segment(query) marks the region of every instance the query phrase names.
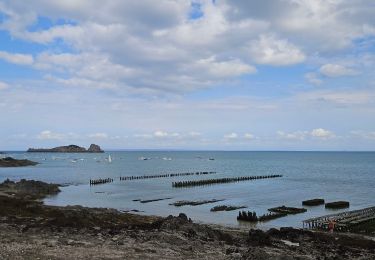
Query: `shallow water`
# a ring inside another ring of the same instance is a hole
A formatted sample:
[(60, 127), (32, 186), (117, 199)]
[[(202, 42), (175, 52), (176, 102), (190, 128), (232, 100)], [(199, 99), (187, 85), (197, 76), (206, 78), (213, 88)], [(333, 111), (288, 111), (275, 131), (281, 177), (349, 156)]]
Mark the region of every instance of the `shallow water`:
[[(111, 207), (123, 210), (139, 210), (146, 214), (165, 216), (184, 212), (195, 221), (209, 223), (248, 227), (254, 224), (236, 221), (238, 210), (229, 212), (209, 212), (214, 205), (248, 205), (248, 210), (255, 211), (260, 215), (267, 212), (268, 208), (284, 205), (289, 206), (301, 207), (302, 199), (323, 198), (327, 201), (344, 200), (350, 201), (352, 210), (375, 205), (375, 152), (174, 152), (128, 151), (126, 152), (108, 152), (104, 154), (14, 153), (7, 154), (16, 158), (25, 158), (40, 162), (38, 166), (21, 168), (0, 168), (0, 182), (7, 178), (18, 180), (22, 178), (46, 181), (65, 185), (60, 194), (46, 199), (45, 203), (53, 205), (81, 205), (93, 207)], [(172, 188), (172, 181), (255, 175), (267, 175), (270, 174), (283, 174), (282, 178), (269, 179), (187, 188)], [(324, 206), (308, 207), (306, 213), (289, 216), (256, 225), (260, 228), (287, 226), (301, 227), (303, 219), (341, 211), (324, 210)], [(196, 171), (217, 171), (216, 175), (187, 176), (181, 177), (124, 181), (119, 181), (119, 176), (142, 175), (150, 175), (166, 173), (191, 172)], [(207, 199), (222, 199), (226, 201), (196, 206), (175, 207), (168, 204), (180, 200), (205, 200)], [(114, 183), (92, 186), (88, 185), (90, 179), (105, 178), (115, 178)], [(137, 199), (156, 199), (170, 197), (171, 199), (143, 204), (132, 200)], [(112, 158), (112, 164), (107, 161), (108, 153)], [(152, 158), (149, 160), (138, 160), (139, 157)], [(172, 158), (172, 160), (163, 160), (163, 158)], [(216, 160), (207, 160), (212, 157)]]

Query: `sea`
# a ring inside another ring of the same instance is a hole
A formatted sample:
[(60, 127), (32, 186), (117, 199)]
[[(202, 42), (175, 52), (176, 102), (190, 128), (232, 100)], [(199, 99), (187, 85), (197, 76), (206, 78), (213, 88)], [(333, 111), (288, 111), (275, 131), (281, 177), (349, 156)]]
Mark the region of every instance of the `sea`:
[[(375, 206), (375, 152), (266, 152), (202, 151), (111, 151), (100, 154), (80, 153), (39, 153), (9, 152), (5, 155), (20, 159), (27, 159), (39, 162), (37, 166), (10, 168), (0, 168), (0, 183), (8, 178), (12, 180), (29, 179), (61, 184), (61, 192), (44, 200), (45, 204), (62, 206), (71, 205), (79, 205), (91, 207), (115, 208), (121, 211), (138, 211), (137, 214), (164, 216), (184, 213), (194, 221), (199, 223), (216, 224), (239, 228), (258, 228), (265, 229), (284, 226), (302, 227), (302, 221), (309, 218), (368, 207)], [(350, 202), (350, 209), (334, 210), (325, 209), (324, 205), (311, 207), (305, 207), (307, 212), (256, 224), (236, 220), (240, 210), (216, 212), (210, 212), (211, 208), (218, 205), (246, 206), (245, 211), (255, 211), (258, 216), (267, 213), (269, 208), (281, 206), (302, 207), (302, 201), (321, 197), (327, 202), (344, 200)], [(173, 188), (171, 182), (204, 179), (249, 176), (271, 175), (272, 174), (283, 174), (281, 178), (266, 179), (183, 188)], [(120, 177), (131, 176), (154, 175), (171, 173), (198, 172), (213, 171), (217, 174), (187, 176), (120, 181)], [(169, 204), (182, 200), (195, 201), (212, 199), (223, 200), (219, 202), (194, 206), (177, 207)], [(113, 178), (114, 182), (98, 185), (89, 185), (90, 179)], [(165, 199), (148, 203), (141, 203), (137, 200), (153, 200), (155, 199)], [(111, 156), (111, 162), (107, 159)]]

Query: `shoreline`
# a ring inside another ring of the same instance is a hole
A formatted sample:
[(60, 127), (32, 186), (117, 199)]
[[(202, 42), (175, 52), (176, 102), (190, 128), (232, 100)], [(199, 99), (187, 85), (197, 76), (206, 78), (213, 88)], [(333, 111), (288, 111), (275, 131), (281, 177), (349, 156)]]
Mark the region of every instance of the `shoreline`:
[(98, 259), (119, 259), (123, 258), (132, 259), (144, 258), (149, 259), (255, 259), (311, 259), (340, 257), (340, 259), (370, 259), (375, 257), (375, 241), (364, 236), (353, 234), (332, 234), (321, 232), (290, 228), (271, 229), (267, 231), (236, 229), (220, 225), (194, 224), (183, 212), (177, 216), (161, 217), (140, 215), (131, 213), (122, 213), (114, 209), (96, 208), (88, 208), (80, 206), (70, 206), (64, 207), (44, 205), (40, 200), (52, 192), (56, 192), (55, 186), (37, 181), (37, 189), (29, 189), (36, 185), (30, 181), (24, 181), (22, 185), (12, 182), (7, 186), (0, 184), (0, 253), (0, 259), (55, 259), (68, 258), (81, 259), (85, 258)]

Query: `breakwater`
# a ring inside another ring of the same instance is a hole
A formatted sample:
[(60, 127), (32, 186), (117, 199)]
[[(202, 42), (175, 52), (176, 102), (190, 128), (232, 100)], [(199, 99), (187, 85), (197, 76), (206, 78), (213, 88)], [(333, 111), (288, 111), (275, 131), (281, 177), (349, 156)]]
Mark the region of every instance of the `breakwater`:
[(246, 176), (238, 177), (226, 178), (210, 179), (200, 180), (186, 181), (174, 182), (172, 183), (172, 187), (177, 188), (189, 187), (200, 186), (218, 184), (230, 183), (234, 182), (247, 181), (263, 179), (276, 178), (281, 177), (283, 176), (278, 174), (276, 175), (272, 175), (252, 176)]
[(184, 176), (201, 175), (217, 174), (213, 171), (202, 171), (200, 172), (191, 172), (177, 173), (173, 173), (154, 175), (149, 175), (131, 176), (122, 176), (120, 177), (120, 181), (135, 180), (145, 179), (160, 178), (168, 178)]
[(114, 179), (110, 178), (106, 178), (104, 179), (100, 178), (98, 179), (90, 179), (90, 186), (92, 185), (96, 185), (110, 183), (114, 181)]

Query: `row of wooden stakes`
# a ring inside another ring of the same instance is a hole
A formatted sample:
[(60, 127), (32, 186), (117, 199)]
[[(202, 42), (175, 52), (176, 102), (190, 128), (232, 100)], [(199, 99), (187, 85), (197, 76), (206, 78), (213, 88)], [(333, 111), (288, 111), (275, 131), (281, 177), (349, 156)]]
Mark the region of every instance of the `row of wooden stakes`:
[(227, 183), (245, 181), (263, 179), (273, 178), (282, 177), (282, 175), (264, 175), (262, 176), (246, 176), (238, 177), (226, 178), (210, 179), (200, 180), (186, 181), (174, 182), (172, 183), (172, 187), (177, 188), (189, 187), (198, 186)]

